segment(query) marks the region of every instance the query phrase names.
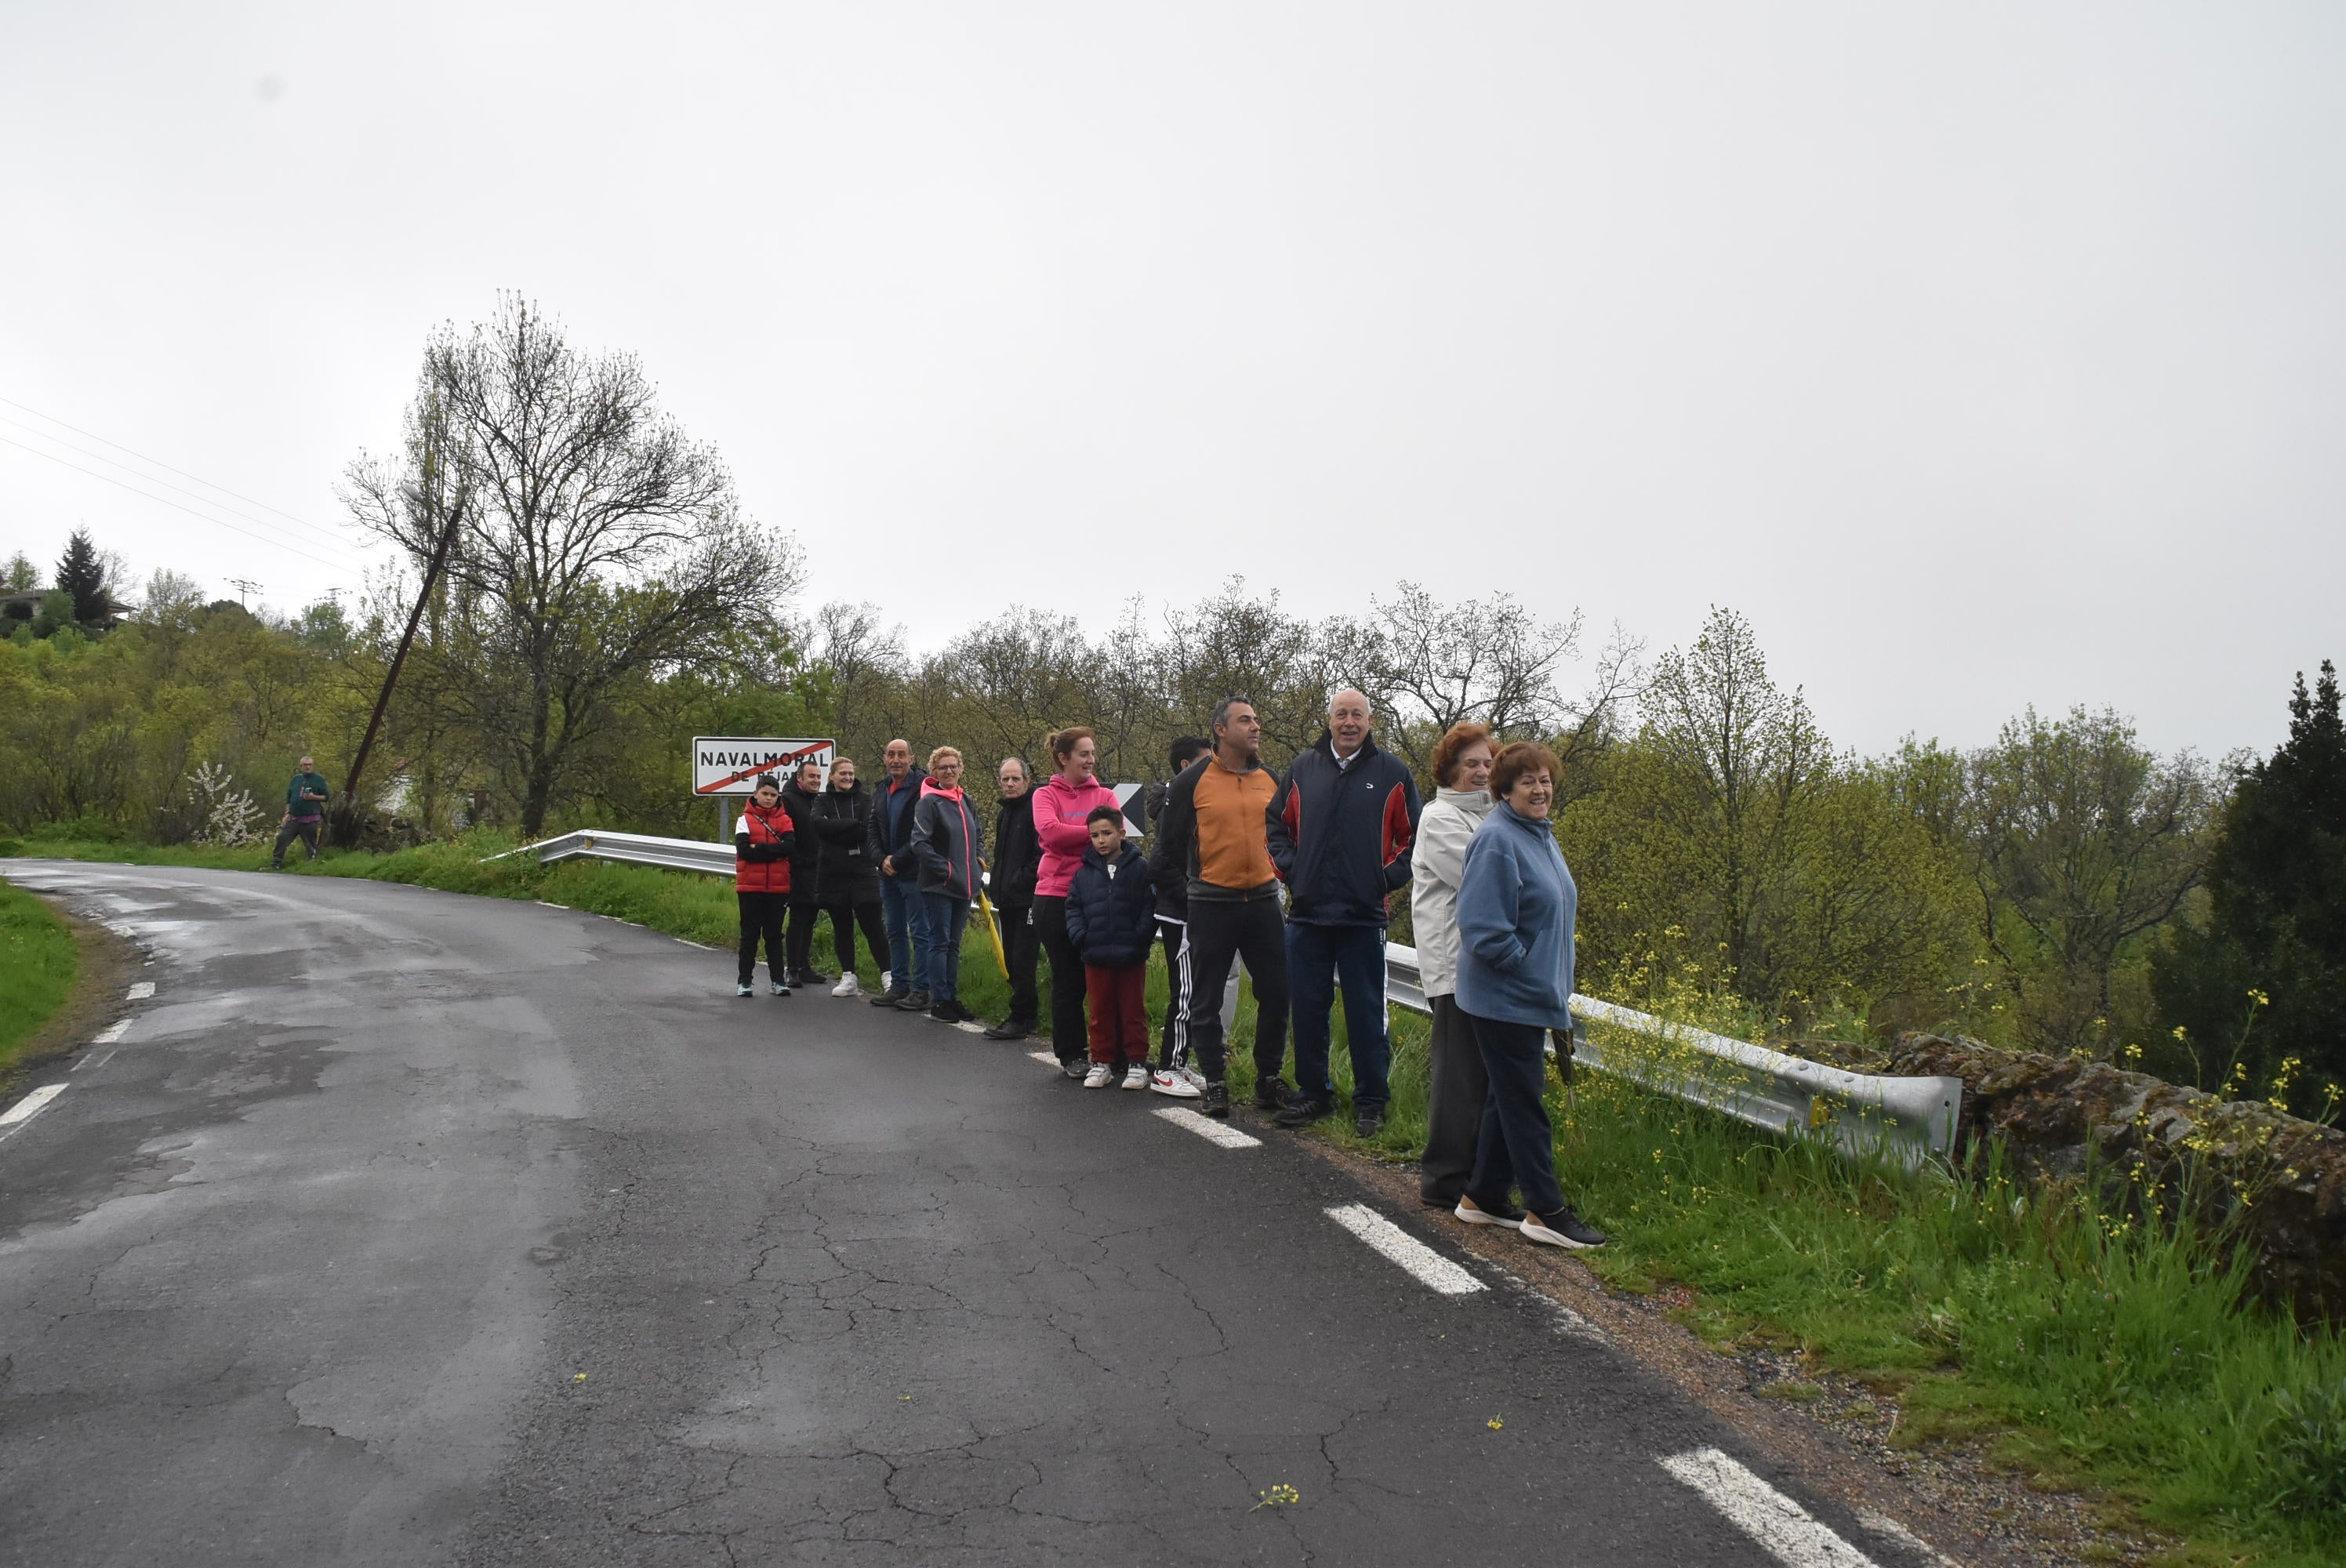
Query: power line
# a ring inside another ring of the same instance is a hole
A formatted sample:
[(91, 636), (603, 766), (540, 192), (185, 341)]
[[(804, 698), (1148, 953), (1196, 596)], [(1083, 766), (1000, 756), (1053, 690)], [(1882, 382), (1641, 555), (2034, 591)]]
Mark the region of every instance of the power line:
[(192, 480), (211, 489), (218, 490), (249, 504), (254, 505), (307, 527), (315, 526), (303, 519), (270, 505), (211, 483), (193, 474), (142, 454), (126, 446), (104, 437), (79, 428), (29, 406), (0, 396), (0, 404), (16, 408), (22, 412), (32, 413), (37, 418), (68, 430), (106, 445), (125, 453), (154, 466)]
[[(24, 423), (0, 415), (0, 423), (4, 423), (32, 433), (43, 440), (51, 442), (66, 450), (122, 470), (142, 482), (158, 485), (190, 498), (203, 504), (241, 518), (256, 526), (268, 529), (278, 535), (290, 538), (299, 538), (305, 542), (349, 555), (354, 563), (363, 559), (330, 535), (324, 536), (314, 536), (307, 535), (298, 535), (283, 526), (247, 514), (239, 512), (219, 503), (214, 502), (205, 495), (141, 472), (128, 464), (63, 441)], [(86, 473), (92, 473), (92, 476), (104, 477), (87, 470), (81, 470)]]
[(335, 572), (347, 574), (352, 569), (347, 565), (326, 560), (295, 545), (260, 535), (222, 519), (140, 489), (126, 481), (74, 464), (54, 454), (0, 434), (0, 443), (18, 448), (82, 473), (118, 486), (149, 500), (181, 511), (219, 526), (237, 532), (271, 547), (303, 556)]

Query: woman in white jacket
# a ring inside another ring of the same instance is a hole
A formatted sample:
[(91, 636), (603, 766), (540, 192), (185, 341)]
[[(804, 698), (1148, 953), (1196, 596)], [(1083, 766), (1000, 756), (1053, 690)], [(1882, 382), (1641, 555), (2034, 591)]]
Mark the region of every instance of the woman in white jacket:
[(1457, 896), (1467, 848), (1493, 803), (1487, 789), (1496, 751), (1488, 728), (1481, 724), (1462, 721), (1441, 737), (1433, 759), (1437, 792), (1423, 810), (1413, 854), (1412, 920), (1422, 983), (1432, 1013), (1427, 1145), (1421, 1161), (1421, 1197), (1429, 1207), (1455, 1208), (1472, 1175), (1487, 1086), (1486, 1074), (1470, 1022), (1455, 1004), (1460, 936), (1456, 922)]

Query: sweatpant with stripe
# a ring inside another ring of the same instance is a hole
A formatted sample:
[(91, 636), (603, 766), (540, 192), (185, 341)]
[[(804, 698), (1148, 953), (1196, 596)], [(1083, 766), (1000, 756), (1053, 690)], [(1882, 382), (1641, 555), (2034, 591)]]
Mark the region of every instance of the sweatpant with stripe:
[[(1188, 942), (1188, 924), (1158, 916), (1158, 936), (1163, 946), (1168, 983), (1168, 1005), (1161, 1034), (1158, 1065), (1160, 1071), (1178, 1072), (1188, 1067), (1192, 1052), (1188, 1016), (1194, 999), (1198, 968), (1196, 955)], [(1239, 996), (1240, 962), (1229, 966), (1219, 1011), (1221, 1037), (1226, 1040), (1234, 1028)]]

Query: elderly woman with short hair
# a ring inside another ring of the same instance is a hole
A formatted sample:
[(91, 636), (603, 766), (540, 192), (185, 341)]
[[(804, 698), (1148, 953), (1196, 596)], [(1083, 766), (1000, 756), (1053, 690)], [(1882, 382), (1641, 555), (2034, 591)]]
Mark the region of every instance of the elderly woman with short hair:
[(1423, 808), (1413, 852), (1412, 921), (1422, 988), (1430, 1010), (1428, 1138), (1421, 1161), (1421, 1198), (1428, 1206), (1453, 1209), (1464, 1195), (1472, 1171), (1488, 1084), (1474, 1031), (1454, 999), (1459, 948), (1456, 903), (1464, 859), (1476, 830), (1494, 804), (1487, 787), (1496, 751), (1487, 727), (1468, 720), (1454, 725), (1440, 738), (1433, 755), (1435, 796)]
[[(1494, 803), (1476, 830), (1464, 859), (1456, 904), (1460, 950), (1455, 996), (1474, 1032), (1488, 1081), (1473, 1173), (1454, 1213), (1468, 1224), (1515, 1224), (1531, 1241), (1572, 1248), (1602, 1246), (1607, 1237), (1577, 1216), (1558, 1184), (1554, 1166), (1554, 1134), (1544, 1103), (1547, 1036), (1560, 1032), (1569, 1051), (1576, 888), (1557, 845), (1550, 819), (1559, 766), (1552, 751), (1535, 743), (1507, 746), (1493, 766), (1490, 789)], [(1513, 1209), (1508, 1196), (1519, 1185), (1527, 1212)]]
[(978, 867), (984, 848), (981, 819), (971, 809), (961, 786), (963, 759), (958, 749), (948, 746), (933, 750), (915, 810), (910, 845), (918, 861), (918, 885), (926, 907), (929, 932), (927, 990), (931, 999), (930, 1017), (954, 1023), (974, 1022), (975, 1015), (958, 1000), (958, 975), (964, 931), (978, 885)]

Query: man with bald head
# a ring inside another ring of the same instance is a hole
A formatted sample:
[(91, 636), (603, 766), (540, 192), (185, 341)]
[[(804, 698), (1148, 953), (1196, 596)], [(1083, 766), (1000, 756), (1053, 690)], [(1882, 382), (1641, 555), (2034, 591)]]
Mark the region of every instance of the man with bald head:
[(1286, 939), (1297, 1084), (1295, 1097), (1275, 1118), (1281, 1126), (1300, 1127), (1333, 1113), (1335, 1091), (1329, 1071), (1331, 1011), (1339, 987), (1343, 996), (1357, 1132), (1369, 1137), (1382, 1127), (1387, 1101), (1390, 1053), (1385, 995), (1384, 942), (1392, 893), (1408, 888), (1421, 801), (1408, 767), (1373, 743), (1372, 706), (1365, 694), (1347, 687), (1331, 698), (1327, 729), (1315, 746), (1296, 757), (1268, 809), (1268, 850), (1289, 891)]
[(878, 868), (890, 952), (890, 985), (870, 1000), (872, 1005), (925, 1013), (933, 1003), (922, 976), (930, 938), (925, 905), (917, 887), (918, 863), (910, 850), (914, 815), (925, 773), (913, 764), (911, 742), (902, 738), (889, 740), (882, 753), (883, 774), (877, 787), (867, 837), (867, 855)]

